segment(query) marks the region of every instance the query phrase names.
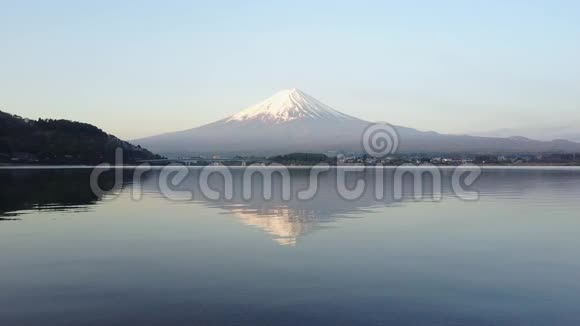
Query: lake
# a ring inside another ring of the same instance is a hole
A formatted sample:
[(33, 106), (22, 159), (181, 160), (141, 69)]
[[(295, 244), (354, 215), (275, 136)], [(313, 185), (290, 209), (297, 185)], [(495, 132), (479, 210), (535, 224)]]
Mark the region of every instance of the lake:
[(0, 325), (199, 325), (241, 324), (246, 325), (353, 325), (580, 325), (580, 168), (485, 168), (476, 181), (465, 189), (469, 194), (478, 193), (478, 198), (465, 199), (452, 188), (449, 170), (443, 170), (440, 190), (431, 177), (422, 184), (422, 198), (415, 198), (412, 176), (404, 176), (400, 199), (392, 188), (393, 169), (382, 170), (384, 197), (377, 199), (377, 168), (348, 174), (345, 185), (352, 190), (358, 180), (366, 181), (361, 195), (348, 199), (337, 191), (337, 169), (319, 173), (315, 195), (303, 200), (294, 195), (312, 182), (310, 169), (290, 169), (291, 199), (284, 198), (282, 175), (272, 177), (272, 198), (264, 198), (265, 186), (257, 181), (246, 199), (243, 194), (244, 169), (232, 169), (233, 198), (225, 198), (226, 180), (214, 173), (206, 182), (221, 198), (210, 199), (200, 189), (201, 169), (174, 169), (188, 172), (179, 183), (161, 184), (161, 169), (146, 171), (136, 180), (132, 168), (103, 172), (98, 181), (105, 191), (95, 194), (90, 185), (91, 168), (0, 169)]

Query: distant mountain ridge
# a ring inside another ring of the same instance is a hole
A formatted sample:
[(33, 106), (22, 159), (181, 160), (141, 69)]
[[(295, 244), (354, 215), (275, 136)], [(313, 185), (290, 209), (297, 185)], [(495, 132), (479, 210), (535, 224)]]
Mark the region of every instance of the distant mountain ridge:
[(575, 142), (580, 142), (580, 128), (573, 125), (567, 125), (569, 126), (551, 127), (544, 127), (512, 128), (506, 128), (487, 131), (483, 131), (475, 132), (474, 135), (486, 137), (510, 137), (514, 135), (519, 135), (524, 137), (538, 140), (549, 141), (558, 139), (563, 140), (567, 140)]
[(143, 148), (131, 144), (105, 132), (98, 128), (89, 124), (64, 120), (44, 119), (32, 120), (0, 111), (0, 162), (26, 162), (74, 164), (96, 164), (106, 162), (115, 163), (115, 151), (118, 147), (123, 149), (124, 163), (134, 163), (138, 160), (162, 158)]
[[(372, 123), (340, 112), (297, 89), (281, 91), (251, 107), (228, 117), (193, 129), (163, 134), (135, 140), (134, 142), (161, 153), (212, 153), (261, 154), (274, 155), (298, 152), (352, 151), (357, 152), (363, 151), (361, 138), (364, 130)], [(462, 135), (447, 135), (434, 132), (425, 132), (401, 126), (395, 126), (399, 138), (399, 152), (580, 152), (580, 144), (562, 140), (545, 142), (522, 138), (479, 137)]]

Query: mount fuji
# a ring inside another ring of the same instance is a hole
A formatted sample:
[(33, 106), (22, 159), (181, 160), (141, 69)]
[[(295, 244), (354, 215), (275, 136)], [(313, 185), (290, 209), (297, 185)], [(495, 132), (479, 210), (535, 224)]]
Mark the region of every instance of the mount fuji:
[(303, 120), (313, 119), (321, 121), (333, 121), (337, 122), (354, 121), (358, 119), (335, 110), (312, 97), (297, 89), (282, 90), (271, 97), (255, 105), (229, 117), (223, 120), (225, 122), (236, 122), (259, 121), (266, 124), (281, 124), (297, 120)]
[[(266, 100), (228, 117), (196, 128), (139, 139), (132, 141), (158, 153), (185, 153), (198, 154), (207, 153), (256, 154), (266, 155), (281, 154), (295, 152), (362, 151), (361, 138), (364, 130), (372, 123), (338, 111), (296, 88), (278, 92)], [(580, 144), (564, 140), (556, 140), (549, 142), (536, 141), (522, 137), (499, 138), (495, 137), (478, 137), (459, 135), (447, 135), (434, 132), (425, 132), (405, 127), (395, 126), (399, 139), (399, 152), (537, 152), (560, 151), (569, 152), (580, 151)]]

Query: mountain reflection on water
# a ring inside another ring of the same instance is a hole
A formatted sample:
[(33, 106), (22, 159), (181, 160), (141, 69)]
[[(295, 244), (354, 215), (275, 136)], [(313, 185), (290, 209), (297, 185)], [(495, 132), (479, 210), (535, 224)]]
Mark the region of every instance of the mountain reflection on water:
[[(123, 182), (115, 184), (112, 173), (102, 175), (101, 182), (108, 191), (101, 195), (92, 194), (89, 183), (91, 169), (0, 170), (0, 218), (13, 219), (0, 222), (0, 290), (0, 325), (134, 325), (207, 325), (345, 325), (580, 325), (577, 303), (580, 299), (579, 256), (580, 169), (487, 168), (471, 189), (481, 193), (478, 201), (461, 201), (450, 188), (448, 170), (442, 180), (441, 202), (429, 197), (432, 183), (426, 180), (423, 200), (413, 199), (412, 180), (405, 181), (403, 200), (393, 200), (388, 179), (391, 168), (385, 169), (385, 198), (375, 198), (373, 169), (351, 174), (349, 188), (356, 179), (368, 181), (361, 198), (345, 201), (336, 190), (335, 170), (320, 174), (318, 192), (311, 200), (281, 200), (281, 180), (275, 176), (271, 201), (263, 198), (258, 175), (252, 199), (244, 200), (240, 194), (241, 169), (232, 171), (235, 188), (233, 199), (208, 200), (198, 189), (199, 169), (191, 169), (190, 175), (170, 190), (158, 186), (162, 170), (147, 171), (141, 180), (134, 183), (130, 167), (123, 170)], [(292, 169), (292, 193), (305, 189), (309, 181), (308, 169)], [(213, 190), (223, 189), (223, 180), (217, 173), (208, 180)], [(191, 190), (193, 198), (176, 191)]]
[[(99, 179), (101, 187), (109, 191), (99, 195), (94, 194), (89, 184), (91, 169), (8, 169), (0, 170), (0, 221), (14, 220), (31, 210), (46, 210), (68, 212), (83, 212), (102, 202), (103, 196), (129, 198), (135, 192), (143, 191), (143, 200), (160, 198), (169, 202), (183, 202), (220, 209), (247, 225), (258, 228), (269, 234), (280, 245), (295, 246), (299, 238), (321, 229), (330, 228), (329, 222), (333, 222), (340, 218), (356, 218), (382, 207), (409, 205), (417, 201), (433, 201), (433, 184), (430, 178), (424, 178), (423, 198), (417, 199), (413, 197), (413, 179), (409, 176), (403, 179), (403, 200), (393, 200), (392, 177), (393, 169), (384, 169), (384, 197), (377, 199), (375, 186), (376, 170), (372, 169), (347, 174), (347, 186), (351, 188), (357, 180), (364, 180), (367, 186), (361, 196), (354, 200), (347, 200), (341, 197), (337, 189), (335, 168), (318, 176), (318, 190), (315, 196), (308, 200), (297, 200), (296, 193), (309, 187), (310, 169), (292, 169), (290, 181), (292, 192), (292, 200), (283, 200), (281, 194), (282, 179), (277, 175), (273, 176), (272, 199), (264, 200), (262, 180), (259, 176), (252, 180), (252, 197), (248, 200), (242, 198), (243, 169), (232, 169), (234, 190), (232, 199), (209, 200), (205, 198), (199, 187), (200, 168), (191, 168), (186, 178), (176, 186), (169, 185), (173, 193), (160, 192), (159, 177), (161, 173), (158, 168), (145, 172), (137, 183), (133, 183), (133, 169), (123, 169), (122, 182), (115, 184), (115, 175), (113, 171), (104, 172)], [(552, 191), (562, 198), (576, 194), (580, 181), (580, 173), (575, 169), (486, 169), (478, 180), (468, 189), (477, 191), (483, 201), (488, 196), (516, 199), (526, 196), (536, 196), (535, 203), (542, 204), (543, 193), (535, 193), (540, 182), (542, 191)], [(451, 170), (442, 171), (442, 185), (440, 191), (442, 201), (457, 197), (450, 186)], [(208, 178), (210, 188), (224, 194), (224, 179), (216, 173)], [(183, 198), (181, 194), (174, 191), (185, 191), (193, 193), (193, 199)]]

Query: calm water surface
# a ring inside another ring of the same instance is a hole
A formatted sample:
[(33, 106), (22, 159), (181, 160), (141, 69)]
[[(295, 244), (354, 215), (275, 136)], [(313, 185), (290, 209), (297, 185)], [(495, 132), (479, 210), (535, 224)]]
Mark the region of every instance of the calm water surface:
[[(361, 199), (346, 201), (335, 192), (332, 172), (321, 175), (319, 194), (310, 201), (282, 201), (277, 194), (269, 201), (257, 196), (249, 201), (239, 199), (211, 201), (195, 194), (193, 200), (167, 199), (158, 189), (158, 172), (152, 171), (136, 184), (128, 177), (116, 188), (106, 175), (101, 182), (114, 188), (104, 196), (94, 196), (89, 187), (89, 170), (77, 169), (23, 170), (0, 170), (0, 325), (215, 325), (226, 324), (269, 325), (330, 324), (341, 325), (580, 325), (580, 169), (488, 169), (472, 188), (480, 192), (479, 201), (461, 201), (444, 185), (442, 200), (376, 200), (368, 187)], [(292, 186), (294, 190), (308, 184), (308, 174), (293, 170)], [(141, 189), (144, 193), (139, 201), (132, 200), (131, 191)], [(197, 180), (195, 174), (186, 180), (180, 189)], [(359, 178), (371, 178), (363, 172)]]

